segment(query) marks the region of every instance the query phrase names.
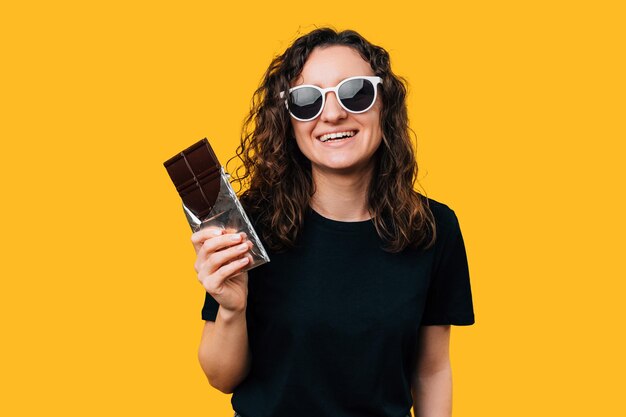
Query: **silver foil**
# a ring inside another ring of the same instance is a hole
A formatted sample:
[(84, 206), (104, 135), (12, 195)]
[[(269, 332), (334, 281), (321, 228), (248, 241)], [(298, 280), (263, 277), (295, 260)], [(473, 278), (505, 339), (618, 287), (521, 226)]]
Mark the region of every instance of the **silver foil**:
[(230, 175), (226, 173), (222, 167), (220, 167), (220, 190), (214, 205), (208, 215), (204, 218), (200, 219), (193, 214), (183, 203), (182, 206), (189, 224), (194, 233), (208, 226), (212, 226), (231, 231), (232, 233), (245, 232), (248, 238), (253, 244), (249, 252), (252, 258), (252, 262), (248, 263), (241, 271), (247, 271), (270, 261), (269, 257), (258, 236), (247, 216), (240, 202), (229, 181)]

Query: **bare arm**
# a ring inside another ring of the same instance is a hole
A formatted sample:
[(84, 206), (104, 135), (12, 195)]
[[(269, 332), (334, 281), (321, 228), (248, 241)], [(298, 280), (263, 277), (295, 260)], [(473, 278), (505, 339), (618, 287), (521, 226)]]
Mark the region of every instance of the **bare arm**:
[(248, 288), (248, 272), (242, 272), (242, 268), (252, 260), (248, 252), (253, 244), (246, 240), (245, 233), (228, 233), (224, 230), (209, 227), (192, 234), (192, 242), (197, 254), (197, 258), (194, 267), (204, 288), (220, 305), (214, 322), (206, 320), (198, 352), (199, 362), (211, 386), (225, 393), (231, 393), (249, 373), (251, 360), (248, 341), (246, 315)]
[(416, 367), (413, 378), (411, 387), (414, 404), (414, 417), (452, 417), (452, 377), (449, 353), (450, 325), (442, 325), (440, 326), (421, 326), (420, 342)]
[(235, 387), (249, 374), (251, 358), (248, 342), (245, 311), (241, 312), (235, 312), (227, 311), (220, 307), (215, 322), (206, 321), (204, 326), (198, 353), (200, 364), (211, 386), (225, 393), (229, 394), (233, 392)]

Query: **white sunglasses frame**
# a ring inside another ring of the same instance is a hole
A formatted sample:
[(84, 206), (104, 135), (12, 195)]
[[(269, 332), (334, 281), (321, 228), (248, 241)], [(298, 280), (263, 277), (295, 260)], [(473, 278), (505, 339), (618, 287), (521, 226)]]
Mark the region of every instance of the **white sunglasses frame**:
[[(322, 97), (322, 104), (317, 114), (311, 118), (307, 119), (303, 119), (296, 117), (290, 110), (289, 112), (290, 116), (299, 121), (303, 121), (303, 122), (315, 120), (322, 113), (325, 106), (326, 94), (331, 91), (334, 92), (338, 102), (343, 109), (352, 114), (359, 114), (367, 111), (376, 103), (378, 88), (378, 84), (382, 84), (383, 81), (381, 77), (375, 76), (355, 76), (344, 79), (334, 87), (322, 88), (315, 85), (299, 85), (289, 89), (288, 94), (296, 90), (307, 87), (311, 87), (319, 91)], [(364, 79), (369, 81), (373, 84), (374, 90), (374, 97), (371, 104), (365, 109), (361, 111), (353, 111), (345, 107), (341, 100), (339, 99), (338, 92), (339, 88), (345, 83), (355, 79)], [(289, 111), (288, 101), (289, 101), (285, 96), (285, 92), (281, 90), (280, 95), (281, 99), (285, 98), (285, 105)]]

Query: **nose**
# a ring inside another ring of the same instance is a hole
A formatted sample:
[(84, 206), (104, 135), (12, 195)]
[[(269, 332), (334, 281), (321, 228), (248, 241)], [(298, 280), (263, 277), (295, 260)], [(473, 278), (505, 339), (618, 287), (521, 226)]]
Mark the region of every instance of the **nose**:
[(335, 93), (329, 90), (326, 94), (324, 107), (320, 116), (321, 120), (325, 122), (335, 122), (342, 119), (347, 117), (347, 113), (343, 107), (339, 103)]

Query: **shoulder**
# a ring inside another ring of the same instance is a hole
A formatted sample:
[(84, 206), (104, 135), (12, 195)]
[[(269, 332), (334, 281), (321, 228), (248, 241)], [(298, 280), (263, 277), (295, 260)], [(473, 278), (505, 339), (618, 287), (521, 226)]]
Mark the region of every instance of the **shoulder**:
[(449, 205), (431, 198), (420, 195), (420, 196), (432, 213), (435, 221), (436, 231), (436, 235), (439, 237), (448, 236), (456, 232), (459, 228), (459, 222), (455, 212)]

